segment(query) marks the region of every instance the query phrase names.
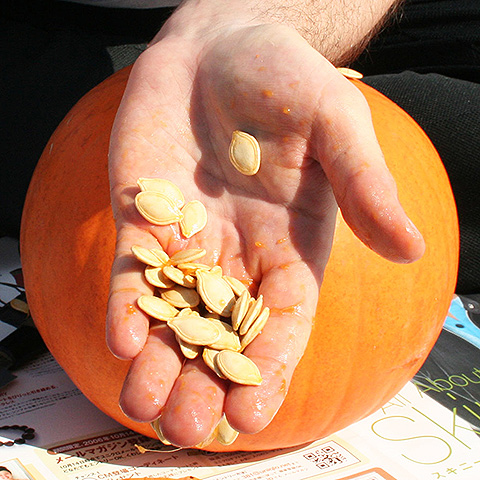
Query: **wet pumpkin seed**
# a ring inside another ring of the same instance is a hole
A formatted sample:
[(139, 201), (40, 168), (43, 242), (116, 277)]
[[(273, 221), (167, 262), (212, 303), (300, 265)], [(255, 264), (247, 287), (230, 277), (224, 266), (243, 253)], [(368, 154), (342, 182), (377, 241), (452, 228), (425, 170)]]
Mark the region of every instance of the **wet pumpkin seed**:
[(259, 315), (255, 320), (248, 330), (241, 338), (241, 352), (260, 334), (268, 320), (270, 314), (270, 310), (268, 307), (264, 307), (262, 311)]
[(241, 173), (248, 176), (256, 175), (260, 167), (261, 157), (261, 153), (259, 144), (255, 137), (243, 131), (236, 130), (233, 132), (229, 150), (229, 159), (233, 166)]
[(226, 380), (226, 378), (218, 369), (215, 364), (215, 358), (216, 356), (219, 352), (219, 350), (213, 349), (209, 347), (205, 346), (202, 353), (202, 358), (205, 364), (221, 378)]
[(206, 250), (202, 248), (193, 248), (191, 249), (180, 250), (173, 254), (170, 258), (169, 263), (175, 266), (179, 264), (190, 263), (206, 255)]
[(218, 350), (222, 350), (226, 349), (235, 351), (239, 351), (241, 348), (240, 339), (239, 335), (235, 332), (230, 324), (226, 322), (220, 320), (214, 319), (210, 319), (218, 328), (221, 333), (220, 338), (213, 343), (209, 345), (210, 348)]
[(235, 331), (238, 330), (247, 312), (250, 304), (251, 296), (247, 289), (239, 296), (239, 297), (236, 301), (234, 306), (232, 310), (231, 319), (232, 326)]
[(232, 444), (238, 438), (239, 432), (234, 429), (229, 423), (225, 415), (223, 415), (217, 427), (217, 433), (216, 440), (221, 444), (226, 446)]
[(159, 267), (147, 266), (145, 269), (144, 274), (147, 281), (149, 283), (153, 286), (160, 288), (169, 288), (174, 285), (174, 281), (169, 278), (163, 273), (164, 267)]
[(194, 359), (202, 352), (202, 348), (204, 348), (200, 345), (194, 345), (190, 343), (186, 342), (176, 334), (176, 339), (184, 356), (189, 359)]
[(180, 221), (180, 229), (185, 238), (189, 238), (202, 230), (207, 225), (207, 212), (203, 203), (197, 200), (193, 200), (184, 205), (184, 206), (181, 210), (183, 217)]
[(228, 350), (222, 350), (214, 358), (215, 365), (226, 378), (236, 383), (247, 385), (260, 385), (262, 382), (262, 378), (259, 370), (256, 364), (250, 359), (241, 353)]
[(210, 310), (223, 316), (230, 316), (232, 310), (235, 302), (235, 296), (229, 284), (220, 276), (209, 271), (199, 270), (197, 273), (197, 290), (206, 306)]
[(188, 262), (186, 263), (180, 263), (176, 264), (176, 267), (183, 271), (185, 275), (186, 274), (195, 275), (197, 270), (202, 269), (206, 270), (210, 270), (211, 268), (212, 267), (202, 263)]
[(240, 335), (245, 335), (248, 330), (253, 323), (256, 319), (262, 310), (263, 306), (263, 297), (261, 294), (258, 298), (251, 302), (243, 320), (240, 326), (239, 331)]
[(150, 423), (150, 424), (153, 429), (155, 432), (159, 440), (165, 445), (171, 445), (171, 444), (164, 436), (159, 424), (159, 419), (157, 419)]
[(158, 248), (149, 249), (138, 245), (132, 245), (131, 250), (136, 259), (145, 264), (154, 267), (160, 267), (164, 265), (168, 262), (169, 258), (168, 256), (162, 249)]
[(337, 71), (338, 71), (347, 78), (352, 79), (361, 79), (363, 78), (363, 74), (353, 69), (345, 67), (337, 67)]
[(145, 191), (137, 194), (135, 198), (135, 204), (138, 211), (148, 222), (157, 225), (167, 225), (178, 222), (182, 219), (183, 216), (180, 210), (170, 198), (162, 194), (155, 191)]
[(172, 265), (168, 265), (163, 268), (162, 272), (165, 276), (173, 282), (184, 287), (189, 288), (195, 288), (196, 284), (196, 278), (190, 274), (186, 275), (183, 271)]
[(220, 338), (221, 333), (217, 326), (211, 321), (200, 316), (192, 316), (175, 317), (168, 322), (168, 326), (184, 341), (190, 344), (197, 345), (208, 345), (214, 342)]
[(229, 284), (237, 297), (239, 297), (247, 288), (243, 282), (234, 277), (226, 275), (223, 276), (223, 277), (225, 281)]
[(137, 304), (140, 309), (152, 317), (158, 320), (167, 321), (175, 317), (178, 313), (178, 309), (176, 308), (168, 302), (156, 296), (152, 295), (141, 295), (137, 300)]
[(171, 199), (173, 202), (179, 209), (183, 207), (185, 200), (182, 191), (172, 182), (166, 179), (158, 178), (140, 178), (137, 180), (137, 184), (142, 191), (152, 191), (157, 192)]
[(187, 307), (192, 308), (197, 306), (200, 302), (200, 297), (196, 290), (178, 285), (173, 285), (172, 287), (161, 291), (160, 295), (162, 299), (169, 303), (173, 306), (179, 308), (185, 308)]

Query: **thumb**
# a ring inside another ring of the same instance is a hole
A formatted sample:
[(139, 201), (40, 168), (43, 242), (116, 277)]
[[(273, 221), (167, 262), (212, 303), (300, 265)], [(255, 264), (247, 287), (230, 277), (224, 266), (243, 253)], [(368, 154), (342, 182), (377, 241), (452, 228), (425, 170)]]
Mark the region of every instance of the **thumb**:
[(314, 153), (325, 172), (345, 220), (353, 231), (364, 244), (388, 260), (400, 263), (407, 263), (417, 260), (423, 255), (425, 248), (423, 237), (408, 217), (398, 200), (396, 184), (385, 163), (384, 158), (373, 127), (369, 105), (364, 96), (353, 84), (339, 74), (323, 90), (314, 124), (313, 133)]

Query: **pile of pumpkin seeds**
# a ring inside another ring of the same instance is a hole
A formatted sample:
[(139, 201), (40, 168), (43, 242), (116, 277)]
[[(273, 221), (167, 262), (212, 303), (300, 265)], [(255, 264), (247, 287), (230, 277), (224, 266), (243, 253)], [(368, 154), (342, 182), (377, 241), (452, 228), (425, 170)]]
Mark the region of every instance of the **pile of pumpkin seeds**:
[(220, 266), (211, 267), (205, 264), (196, 262), (207, 253), (204, 249), (198, 248), (181, 250), (170, 257), (160, 248), (149, 249), (136, 245), (131, 248), (134, 256), (145, 265), (144, 275), (148, 283), (155, 287), (155, 295), (141, 295), (137, 300), (138, 307), (152, 318), (166, 323), (174, 331), (182, 352), (186, 358), (193, 359), (201, 355), (206, 364), (221, 377), (244, 385), (259, 385), (262, 380), (256, 365), (248, 358), (242, 352), (261, 331), (267, 322), (269, 315), (269, 308), (263, 305), (263, 295), (253, 298), (244, 284), (236, 278), (223, 274)]
[[(154, 319), (166, 323), (174, 332), (181, 351), (187, 360), (201, 356), (206, 365), (222, 378), (242, 385), (260, 385), (262, 381), (260, 371), (254, 362), (242, 353), (263, 329), (270, 314), (269, 308), (263, 305), (263, 295), (253, 298), (244, 283), (234, 277), (224, 274), (220, 265), (211, 266), (198, 262), (208, 252), (200, 247), (181, 250), (169, 256), (159, 244), (157, 248), (147, 248), (135, 244), (131, 249), (134, 256), (145, 265), (144, 274), (148, 283), (155, 287), (154, 294), (140, 296), (137, 300), (138, 308)], [(200, 231), (207, 223), (206, 210), (202, 203), (196, 200), (186, 203), (180, 189), (167, 179), (141, 178), (137, 182), (141, 191), (136, 195), (135, 202), (138, 211), (146, 220), (155, 225), (167, 225), (179, 222), (182, 235), (188, 238)], [(238, 434), (228, 423), (224, 415), (212, 436), (197, 447), (205, 446), (216, 438), (221, 443), (227, 445), (234, 442)], [(241, 159), (237, 162), (241, 166), (238, 170), (247, 175), (252, 168), (258, 171), (259, 156), (252, 163), (248, 158), (252, 140), (246, 136), (247, 147), (238, 149), (250, 164), (246, 167)], [(168, 444), (161, 431), (157, 420), (151, 423), (161, 442)], [(232, 141), (243, 142), (234, 131)], [(231, 149), (230, 158), (235, 156)]]

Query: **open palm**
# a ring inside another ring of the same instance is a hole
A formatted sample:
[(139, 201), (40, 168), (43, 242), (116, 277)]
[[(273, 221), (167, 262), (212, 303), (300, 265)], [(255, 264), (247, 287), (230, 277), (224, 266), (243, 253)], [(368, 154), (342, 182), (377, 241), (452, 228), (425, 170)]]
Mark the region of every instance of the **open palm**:
[[(135, 64), (115, 124), (111, 142), (110, 171), (113, 205), (118, 233), (116, 259), (114, 264), (106, 334), (111, 351), (121, 358), (134, 359), (122, 393), (121, 405), (126, 414), (140, 421), (151, 421), (161, 415), (160, 423), (164, 434), (174, 444), (184, 446), (197, 445), (211, 433), (224, 410), (233, 428), (246, 433), (258, 432), (271, 420), (286, 395), (290, 379), (308, 340), (324, 269), (329, 256), (338, 204), (355, 233), (373, 249), (393, 261), (410, 261), (422, 255), (423, 241), (398, 204), (395, 188), (374, 135), (366, 102), (356, 88), (294, 31), (277, 25), (245, 27), (217, 33), (215, 39), (193, 46), (183, 37), (165, 35), (145, 52)], [(159, 243), (170, 255), (183, 248), (202, 247), (208, 252), (202, 263), (219, 264), (227, 275), (252, 281), (252, 294), (262, 294), (272, 313), (266, 327), (244, 352), (258, 364), (264, 380), (259, 387), (228, 385), (199, 360), (184, 361), (173, 334), (165, 324), (149, 330), (150, 321), (140, 310), (131, 308), (141, 294), (152, 291), (143, 278), (143, 269), (129, 252), (134, 243), (152, 248)], [(177, 225), (155, 226), (147, 224), (136, 211), (133, 202), (138, 177), (166, 178), (180, 187), (187, 200), (200, 200), (208, 211), (208, 223), (201, 232), (186, 240)], [(262, 161), (258, 174), (246, 177), (234, 169), (228, 158), (228, 148), (233, 130), (242, 130), (254, 135), (261, 145)]]

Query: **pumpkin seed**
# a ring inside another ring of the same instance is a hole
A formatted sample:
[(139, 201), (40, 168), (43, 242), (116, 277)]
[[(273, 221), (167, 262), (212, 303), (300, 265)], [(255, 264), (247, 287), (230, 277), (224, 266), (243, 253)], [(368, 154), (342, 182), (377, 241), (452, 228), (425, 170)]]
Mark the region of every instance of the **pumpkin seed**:
[(210, 270), (211, 267), (205, 264), (200, 263), (188, 262), (186, 263), (182, 263), (176, 264), (176, 267), (183, 271), (185, 275), (195, 275), (196, 271), (200, 269), (209, 270)]
[(236, 383), (247, 385), (261, 385), (262, 379), (259, 369), (253, 361), (241, 353), (228, 350), (222, 350), (214, 358), (215, 365), (226, 378)]
[(239, 432), (234, 429), (229, 423), (225, 415), (223, 415), (217, 427), (217, 434), (216, 439), (220, 444), (225, 445), (230, 445), (238, 438)]
[(151, 426), (155, 432), (159, 440), (165, 445), (172, 445), (164, 436), (159, 424), (159, 419), (157, 419), (150, 423)]
[(169, 257), (167, 253), (161, 248), (153, 248), (152, 247), (151, 252), (160, 259), (160, 261), (166, 264), (169, 262)]
[(187, 249), (178, 251), (170, 257), (170, 264), (175, 266), (179, 264), (190, 263), (202, 257), (206, 254), (206, 250), (202, 248), (195, 248), (191, 249)]
[(247, 288), (243, 282), (234, 277), (226, 275), (224, 275), (224, 279), (231, 287), (237, 297), (239, 297)]
[(9, 303), (12, 309), (25, 314), (28, 315), (30, 312), (29, 307), (27, 302), (18, 298), (13, 298)]
[(155, 225), (168, 225), (180, 221), (183, 216), (180, 210), (170, 198), (162, 194), (155, 191), (145, 191), (137, 194), (135, 198), (135, 204), (138, 211), (147, 221)]
[(209, 269), (210, 273), (214, 274), (220, 277), (224, 276), (223, 275), (223, 270), (221, 266), (220, 265), (216, 265), (212, 267), (211, 266), (210, 271)]
[(219, 350), (213, 349), (207, 346), (204, 346), (202, 354), (202, 358), (205, 364), (221, 378), (226, 380), (226, 378), (219, 370), (216, 366), (215, 363), (215, 358), (216, 356), (219, 352)]
[(168, 255), (162, 249), (158, 248), (149, 249), (138, 245), (132, 245), (131, 250), (136, 259), (147, 265), (154, 267), (161, 267), (167, 263), (169, 259)]
[(210, 319), (219, 329), (221, 333), (220, 338), (213, 343), (209, 345), (210, 348), (218, 350), (222, 350), (226, 349), (235, 351), (239, 351), (241, 348), (240, 339), (237, 333), (233, 329), (231, 325), (223, 321), (214, 319)]
[(363, 78), (363, 74), (355, 70), (345, 67), (337, 67), (337, 70), (343, 75), (347, 78), (352, 79), (359, 79)]
[(146, 266), (144, 273), (147, 282), (156, 287), (161, 288), (169, 288), (173, 286), (174, 282), (164, 274), (163, 269), (165, 267), (160, 267)]
[(268, 307), (264, 307), (264, 308), (245, 334), (241, 339), (241, 351), (243, 351), (258, 335), (264, 327), (268, 319), (270, 314), (270, 310)]
[(184, 205), (185, 201), (182, 191), (172, 182), (168, 180), (159, 178), (140, 178), (136, 181), (141, 191), (152, 191), (160, 193), (165, 196), (171, 199), (176, 206), (180, 209)]
[(204, 348), (200, 345), (194, 345), (183, 340), (176, 333), (176, 339), (184, 356), (189, 359), (194, 359), (202, 352), (202, 348)]
[(170, 304), (175, 307), (182, 308), (188, 307), (192, 308), (196, 306), (200, 303), (200, 297), (198, 293), (193, 289), (184, 287), (180, 285), (175, 285), (170, 288), (163, 290), (161, 293), (161, 298)]
[(209, 434), (204, 440), (194, 446), (195, 448), (199, 448), (199, 449), (207, 447), (209, 445), (216, 439), (217, 433), (216, 429), (214, 429), (214, 431)]
[(199, 312), (188, 307), (184, 307), (186, 308), (182, 308), (177, 315), (177, 317), (179, 316), (198, 315), (198, 316), (200, 315)]
[(251, 297), (249, 291), (245, 290), (236, 301), (234, 306), (232, 310), (231, 319), (232, 326), (235, 331), (238, 330), (247, 312), (250, 304)]
[(204, 204), (197, 200), (193, 200), (184, 205), (181, 211), (184, 217), (180, 221), (180, 228), (183, 235), (188, 238), (199, 232), (206, 226), (207, 220), (207, 213)]
[(233, 132), (229, 150), (229, 157), (232, 164), (239, 172), (245, 175), (251, 176), (256, 174), (260, 168), (261, 154), (260, 147), (256, 138), (249, 134), (248, 133), (237, 130)]
[(171, 265), (168, 265), (163, 268), (163, 273), (167, 278), (171, 280), (177, 284), (187, 288), (195, 288), (196, 284), (196, 278), (191, 275), (187, 275), (181, 270)]
[(209, 271), (201, 270), (197, 270), (197, 290), (201, 297), (207, 308), (214, 312), (226, 317), (230, 316), (232, 310), (235, 302), (235, 296), (230, 286), (222, 277)]
[(190, 316), (175, 317), (168, 322), (168, 326), (185, 342), (195, 345), (208, 345), (217, 341), (220, 337), (221, 333), (217, 326), (212, 321), (199, 316), (192, 315)]
[(152, 317), (158, 320), (167, 321), (173, 318), (178, 314), (178, 310), (168, 302), (160, 298), (153, 295), (141, 295), (137, 300), (137, 304), (140, 309)]
[(245, 335), (248, 330), (260, 313), (262, 309), (263, 305), (263, 297), (261, 294), (257, 299), (250, 303), (248, 310), (240, 326), (239, 331), (240, 335)]

